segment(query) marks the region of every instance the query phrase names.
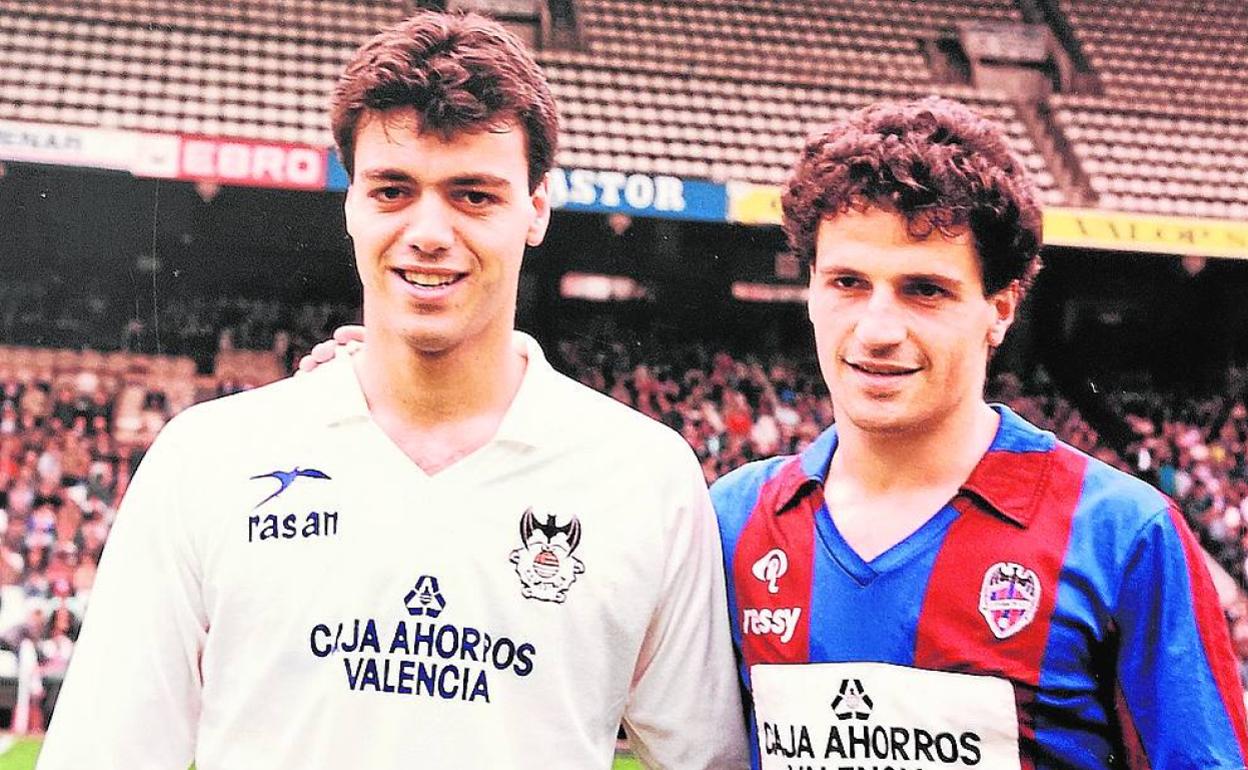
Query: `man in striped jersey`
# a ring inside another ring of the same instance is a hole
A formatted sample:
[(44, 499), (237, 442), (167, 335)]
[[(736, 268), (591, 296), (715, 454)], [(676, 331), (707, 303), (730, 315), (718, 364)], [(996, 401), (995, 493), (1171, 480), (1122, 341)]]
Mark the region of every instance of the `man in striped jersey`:
[(1010, 151), (1000, 127), (952, 101), (933, 99), (863, 109), (809, 141), (783, 194), (784, 225), (794, 251), (811, 267), (809, 307), (821, 368), (835, 408), (836, 423), (800, 455), (755, 462), (724, 477), (712, 489), (725, 550), (733, 633), (752, 700), (756, 768), (780, 768), (1243, 768), (1248, 744), (1243, 703), (1223, 617), (1196, 544), (1173, 503), (1149, 486), (1086, 456), (982, 397), (988, 358), (1001, 343), (1040, 261), (1041, 213), (1023, 167)]

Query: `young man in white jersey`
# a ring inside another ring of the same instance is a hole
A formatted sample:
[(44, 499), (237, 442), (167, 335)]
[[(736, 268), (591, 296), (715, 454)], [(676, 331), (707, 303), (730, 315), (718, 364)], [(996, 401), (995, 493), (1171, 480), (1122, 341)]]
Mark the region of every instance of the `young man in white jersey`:
[(677, 434), (552, 371), (536, 342), (514, 330), (518, 276), (525, 248), (542, 242), (549, 216), (546, 176), (556, 147), (556, 112), (543, 75), (515, 38), (484, 18), (424, 12), (372, 39), (348, 63), (333, 96), (333, 131), (351, 181), (345, 212), (363, 288), (368, 349), (305, 376), (193, 408), (174, 419), (155, 442), (122, 505), (39, 765), (40, 770), (232, 768), (609, 768), (621, 720), (645, 765), (678, 770), (743, 767), (744, 733), (730, 647), (717, 531), (698, 464)]

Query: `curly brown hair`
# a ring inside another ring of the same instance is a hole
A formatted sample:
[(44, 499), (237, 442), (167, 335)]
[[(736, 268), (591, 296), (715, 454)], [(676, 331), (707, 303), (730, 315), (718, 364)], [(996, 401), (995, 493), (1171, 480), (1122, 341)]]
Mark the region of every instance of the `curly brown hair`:
[(353, 150), (359, 121), (367, 113), (413, 107), (419, 117), (421, 129), (449, 137), (460, 132), (490, 129), (509, 122), (518, 123), (525, 132), (530, 192), (552, 166), (557, 145), (558, 119), (555, 104), (544, 74), (520, 41), (495, 22), (480, 15), (421, 11), (405, 21), (383, 30), (358, 49), (347, 64), (336, 85), (331, 102), (331, 126), (344, 168), (352, 176), (354, 168)]
[(1002, 127), (958, 102), (936, 96), (909, 102), (883, 102), (864, 107), (809, 138), (782, 192), (783, 226), (793, 253), (812, 265), (819, 222), (852, 209), (860, 211), (873, 207), (896, 212), (906, 219), (911, 236), (921, 241), (937, 230), (950, 237), (969, 230), (980, 259), (985, 294), (993, 294), (1016, 280), (1025, 293), (1041, 266), (1042, 215), (1033, 183), (1020, 159), (1010, 149)]

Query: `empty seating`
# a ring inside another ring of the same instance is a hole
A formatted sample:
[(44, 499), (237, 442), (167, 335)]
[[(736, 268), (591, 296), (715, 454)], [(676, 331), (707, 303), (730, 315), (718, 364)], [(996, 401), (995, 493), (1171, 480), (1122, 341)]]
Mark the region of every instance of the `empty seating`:
[(9, 0), (0, 0), (0, 107), (0, 118), (197, 133), (232, 133), (247, 137), (325, 145), (330, 142), (324, 108), (334, 79), (351, 51), (371, 32), (404, 16), (401, 5), (380, 0), (358, 3), (341, 0), (300, 0), (279, 4), (259, 0), (205, 5), (179, 0), (107, 0), (31, 4)]
[(1005, 123), (1015, 148), (1037, 173), (1046, 202), (1055, 203), (1064, 199), (1010, 102), (963, 87), (933, 82), (920, 44), (962, 20), (1021, 20), (1019, 9), (1009, 0), (958, 3), (941, 0), (832, 1), (815, 3), (796, 0), (585, 0), (580, 6), (587, 47), (582, 51), (542, 51), (539, 57), (551, 79), (568, 131), (559, 160), (565, 165), (635, 171), (774, 184), (783, 180), (808, 132), (863, 105), (882, 98), (908, 98), (937, 93), (964, 100)]
[[(1019, 19), (1012, 0), (904, 0), (807, 2), (800, 0), (585, 0), (580, 5), (586, 50), (540, 52), (562, 110), (566, 131), (559, 162), (565, 165), (710, 179), (775, 183), (783, 179), (804, 136), (815, 127), (880, 97), (908, 98), (937, 92), (969, 101), (1006, 122), (1016, 148), (1041, 173), (1044, 165), (1008, 101), (932, 81), (920, 43), (961, 19)], [(185, 0), (53, 0), (35, 5), (18, 0), (0, 0), (0, 118), (246, 137), (330, 145), (325, 106), (342, 63), (370, 32), (405, 16), (405, 4), (386, 0), (234, 0), (206, 5)], [(1048, 173), (1039, 174), (1048, 200), (1061, 198)]]
[(1054, 115), (1103, 207), (1160, 214), (1241, 219), (1248, 215), (1248, 84), (1242, 73), (1248, 64), (1248, 7), (1238, 0), (1145, 0), (1108, 4), (1094, 0), (1062, 0), (1061, 4), (1099, 78), (1103, 94), (1053, 97)]

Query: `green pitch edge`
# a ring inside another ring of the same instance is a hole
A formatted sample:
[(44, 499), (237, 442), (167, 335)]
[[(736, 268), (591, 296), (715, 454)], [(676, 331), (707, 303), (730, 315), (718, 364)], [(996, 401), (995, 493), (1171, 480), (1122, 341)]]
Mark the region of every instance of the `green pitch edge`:
[[(11, 747), (0, 756), (0, 770), (33, 770), (40, 745), (40, 741), (36, 739), (19, 739), (14, 741)], [(621, 754), (616, 757), (612, 770), (644, 770), (643, 766), (635, 759), (629, 756)]]

